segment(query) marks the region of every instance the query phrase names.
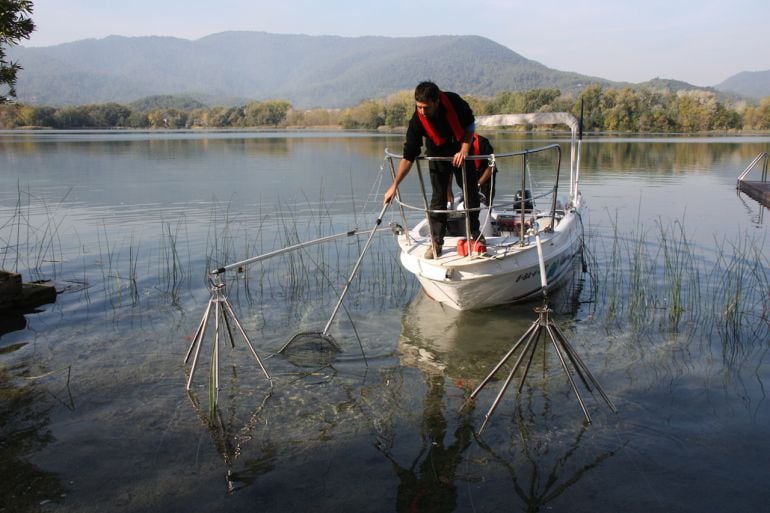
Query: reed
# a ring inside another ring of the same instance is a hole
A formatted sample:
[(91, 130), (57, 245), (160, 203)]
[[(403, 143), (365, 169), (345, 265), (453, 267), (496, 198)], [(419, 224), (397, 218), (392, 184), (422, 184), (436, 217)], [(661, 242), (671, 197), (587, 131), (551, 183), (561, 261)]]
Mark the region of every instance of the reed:
[(132, 304), (138, 304), (139, 300), (139, 292), (137, 278), (137, 268), (139, 252), (139, 244), (134, 244), (134, 236), (132, 232), (129, 248), (128, 277), (130, 285)]
[(768, 317), (768, 303), (770, 299), (770, 282), (768, 258), (762, 251), (763, 243), (742, 233), (736, 241), (714, 241), (717, 248), (717, 259), (711, 274), (710, 287), (713, 300), (712, 309), (717, 320), (714, 327), (723, 343), (732, 353), (746, 341), (761, 339), (767, 340), (770, 333), (770, 321)]
[(594, 317), (608, 327), (631, 330), (639, 340), (681, 332), (691, 338), (697, 333), (706, 334), (715, 332), (728, 354), (759, 341), (770, 339), (770, 323), (768, 314), (770, 294), (770, 276), (767, 256), (763, 254), (764, 241), (741, 234), (736, 241), (715, 241), (714, 248), (694, 247), (688, 238), (685, 223), (680, 219), (667, 226), (660, 218), (656, 222), (657, 230), (652, 232), (639, 225), (625, 237), (620, 234), (616, 215), (611, 221), (612, 237), (608, 245), (601, 236), (589, 237), (586, 250), (589, 255), (597, 254), (592, 264), (602, 268), (594, 285), (599, 291), (596, 296), (599, 302), (594, 310)]
[(166, 287), (165, 290), (169, 293), (172, 300), (172, 304), (176, 305), (179, 301), (179, 290), (184, 280), (185, 274), (178, 245), (180, 231), (184, 226), (180, 217), (172, 230), (171, 223), (167, 222), (162, 223), (161, 249), (160, 249), (164, 266), (162, 273)]
[[(17, 182), (16, 202), (8, 218), (0, 226), (0, 248), (2, 256), (0, 260), (0, 268), (19, 273), (26, 272), (33, 278), (38, 279), (52, 278), (57, 276), (62, 258), (61, 241), (59, 231), (63, 218), (59, 218), (56, 211), (43, 201), (31, 194), (29, 190), (24, 191)], [(61, 201), (65, 200), (72, 188), (69, 189)]]
[(107, 226), (103, 223), (101, 231), (97, 231), (97, 243), (100, 256), (97, 263), (101, 273), (103, 290), (105, 296), (115, 307), (115, 292), (114, 281), (117, 277), (113, 273), (113, 268), (114, 253), (111, 247)]

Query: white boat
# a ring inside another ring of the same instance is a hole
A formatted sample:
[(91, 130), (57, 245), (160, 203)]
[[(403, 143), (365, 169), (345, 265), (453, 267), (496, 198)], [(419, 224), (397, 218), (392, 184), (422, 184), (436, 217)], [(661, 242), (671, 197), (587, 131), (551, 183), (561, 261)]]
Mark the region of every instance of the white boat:
[[(416, 161), (423, 206), (411, 205), (405, 201), (399, 191), (394, 201), (400, 207), (402, 223), (396, 230), (401, 262), (404, 268), (415, 275), (428, 296), (457, 310), (472, 310), (529, 299), (542, 294), (538, 251), (536, 239), (540, 241), (548, 282), (554, 288), (574, 270), (574, 257), (582, 252), (583, 238), (582, 216), (585, 208), (579, 186), (580, 127), (577, 118), (570, 113), (534, 113), (484, 116), (476, 116), (476, 128), (527, 125), (566, 125), (571, 130), (569, 181), (566, 197), (560, 198), (566, 188), (561, 175), (561, 146), (554, 144), (515, 152), (469, 157), (469, 159), (489, 159), (499, 170), (499, 175), (517, 173), (516, 177), (506, 182), (515, 190), (503, 191), (499, 185), (505, 181), (498, 176), (494, 203), (490, 206), (482, 201), (479, 218), (485, 245), (478, 247), (471, 242), (470, 231), (461, 199), (448, 207), (450, 220), (441, 255), (435, 259), (423, 258), (431, 240), (427, 214), (428, 201), (420, 164), (442, 158), (420, 157)], [(401, 156), (385, 151), (393, 174)], [(410, 213), (418, 213), (420, 220), (410, 227)], [(541, 182), (544, 171), (551, 175), (546, 184)], [(465, 251), (469, 247), (480, 251)]]

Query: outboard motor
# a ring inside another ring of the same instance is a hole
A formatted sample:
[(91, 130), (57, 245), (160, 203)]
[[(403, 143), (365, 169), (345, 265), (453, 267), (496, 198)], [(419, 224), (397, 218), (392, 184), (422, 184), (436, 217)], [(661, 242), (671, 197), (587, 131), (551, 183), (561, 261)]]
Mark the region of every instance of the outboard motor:
[(514, 211), (521, 212), (523, 207), (524, 212), (531, 212), (534, 208), (531, 192), (529, 189), (525, 189), (523, 196), (521, 190), (519, 190), (515, 193), (514, 200)]

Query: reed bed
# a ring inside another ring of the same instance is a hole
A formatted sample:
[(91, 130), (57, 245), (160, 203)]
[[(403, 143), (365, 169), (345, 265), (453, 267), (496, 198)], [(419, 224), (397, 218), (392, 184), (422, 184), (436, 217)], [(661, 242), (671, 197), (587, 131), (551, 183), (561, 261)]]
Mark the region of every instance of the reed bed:
[[(284, 204), (268, 210), (263, 206), (248, 214), (233, 212), (230, 204), (212, 203), (204, 240), (191, 236), (191, 222), (183, 214), (174, 220), (160, 219), (155, 230), (149, 228), (138, 234), (104, 223), (97, 232), (97, 255), (81, 248), (81, 254), (67, 254), (61, 247), (61, 221), (55, 211), (29, 193), (19, 190), (17, 204), (0, 225), (0, 266), (38, 279), (65, 279), (84, 283), (86, 302), (94, 301), (93, 287), (100, 291), (99, 300), (113, 308), (150, 301), (188, 310), (191, 304), (203, 304), (210, 270), (308, 240), (349, 231), (351, 214), (341, 215), (323, 198), (298, 204)], [(640, 340), (673, 334), (715, 336), (732, 355), (746, 345), (770, 339), (770, 275), (764, 240), (748, 234), (735, 234), (736, 239), (724, 238), (707, 247), (692, 243), (683, 219), (667, 224), (658, 219), (651, 228), (638, 224), (628, 232), (620, 230), (624, 223), (615, 216), (606, 230), (587, 234), (585, 251), (591, 286), (582, 288), (581, 296), (590, 295), (591, 319), (609, 331), (630, 331)], [(253, 313), (257, 327), (288, 326), (312, 322), (327, 315), (349, 276), (363, 243), (359, 235), (319, 244), (259, 262), (225, 276), (229, 297)], [(405, 305), (419, 289), (416, 280), (401, 268), (392, 236), (386, 231), (375, 238), (344, 307), (368, 312)]]
[(737, 234), (737, 240), (719, 240), (712, 246), (697, 246), (690, 241), (685, 224), (680, 219), (666, 225), (659, 219), (652, 230), (640, 224), (628, 233), (622, 233), (617, 217), (611, 219), (611, 235), (595, 234), (587, 236), (587, 249), (593, 265), (599, 271), (592, 274), (595, 291), (594, 319), (604, 324), (607, 330), (628, 330), (641, 338), (680, 333), (691, 336), (716, 333), (726, 347), (736, 347), (770, 339), (770, 318), (768, 311), (770, 296), (770, 269), (767, 256), (761, 251), (766, 241), (744, 234)]
[[(21, 185), (17, 183), (17, 201), (5, 220), (0, 220), (0, 269), (16, 272), (26, 271), (32, 279), (42, 279), (46, 276), (57, 276), (63, 257), (59, 229), (63, 219), (59, 216), (55, 207), (51, 207), (43, 200), (34, 196), (29, 190), (22, 190)], [(65, 201), (69, 192), (60, 200)]]

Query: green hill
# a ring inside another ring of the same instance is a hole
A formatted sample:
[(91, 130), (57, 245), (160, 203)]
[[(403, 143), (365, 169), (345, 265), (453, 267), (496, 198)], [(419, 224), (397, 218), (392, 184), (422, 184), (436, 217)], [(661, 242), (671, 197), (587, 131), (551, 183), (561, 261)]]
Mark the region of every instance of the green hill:
[[(384, 97), (395, 92), (412, 89), (417, 82), (428, 79), (437, 82), (442, 88), (460, 93), (491, 97), (502, 91), (525, 91), (541, 88), (556, 88), (564, 92), (577, 92), (587, 85), (596, 83), (610, 87), (643, 87), (673, 91), (700, 88), (675, 80), (654, 79), (643, 84), (618, 83), (569, 71), (554, 70), (527, 58), (489, 39), (480, 36), (356, 37), (286, 35), (257, 32), (232, 31), (215, 34), (193, 41), (169, 37), (132, 37), (112, 36), (45, 47), (10, 47), (8, 56), (22, 65), (17, 86), (19, 102), (55, 106), (114, 102), (126, 104), (148, 97), (176, 96), (188, 98), (209, 105), (234, 105), (274, 99), (288, 100), (296, 108), (336, 108), (354, 105), (365, 99)], [(754, 97), (770, 95), (769, 72), (757, 72), (761, 75), (738, 75), (709, 90), (732, 91)]]
[(11, 47), (9, 55), (23, 66), (18, 82), (19, 102), (54, 106), (111, 102), (127, 104), (145, 97), (168, 95), (191, 97), (208, 104), (230, 104), (252, 100), (286, 99), (299, 108), (321, 107), (332, 108), (354, 105), (364, 99), (380, 97), (413, 87), (420, 80), (433, 79), (443, 88), (465, 94), (492, 95), (504, 90), (519, 91), (546, 87), (575, 92), (588, 83), (614, 84), (606, 80), (548, 68), (486, 38), (475, 36), (438, 36), (407, 38), (282, 35), (259, 32), (222, 32), (193, 41), (167, 37), (132, 37), (112, 36), (102, 39), (91, 39), (47, 47)]

